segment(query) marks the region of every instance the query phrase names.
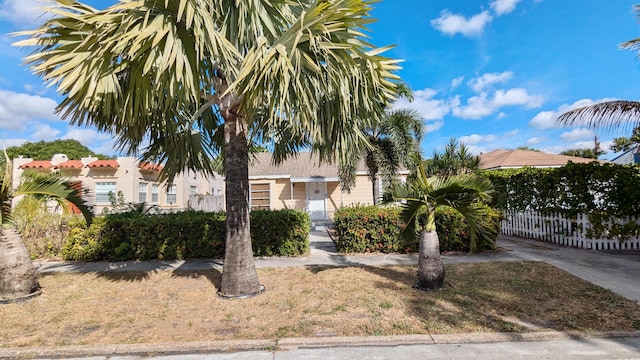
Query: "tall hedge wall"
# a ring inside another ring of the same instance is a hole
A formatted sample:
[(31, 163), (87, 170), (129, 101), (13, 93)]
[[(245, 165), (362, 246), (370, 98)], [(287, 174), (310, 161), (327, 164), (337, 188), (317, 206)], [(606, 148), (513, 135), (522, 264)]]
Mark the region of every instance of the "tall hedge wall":
[[(178, 213), (159, 215), (143, 215), (133, 212), (107, 215), (103, 217), (97, 217), (88, 229), (82, 220), (72, 222), (68, 240), (60, 253), (65, 260), (107, 260), (112, 261), (162, 259), (169, 260), (191, 258), (216, 258), (224, 256), (225, 229), (225, 212), (211, 213), (189, 211)], [(308, 237), (310, 229), (310, 220), (308, 214), (293, 210), (279, 210), (275, 211), (251, 211), (251, 236), (254, 256), (295, 256), (307, 253), (309, 249)]]
[(483, 172), (494, 184), (495, 192), (493, 205), (501, 209), (530, 210), (551, 213), (556, 212), (565, 214), (570, 216), (578, 213), (593, 214), (607, 214), (611, 216), (637, 216), (640, 212), (640, 167), (632, 165), (620, 165), (608, 163), (602, 164), (594, 162), (586, 164), (578, 164), (570, 163), (563, 167), (546, 169), (532, 168), (526, 168)]

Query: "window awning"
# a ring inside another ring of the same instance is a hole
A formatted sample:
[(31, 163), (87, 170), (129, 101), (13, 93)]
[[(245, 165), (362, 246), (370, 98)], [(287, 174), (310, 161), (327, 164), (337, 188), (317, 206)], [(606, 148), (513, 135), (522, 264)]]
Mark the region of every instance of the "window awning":
[(91, 168), (114, 168), (114, 169), (119, 167), (119, 163), (115, 160), (97, 160), (88, 164), (87, 166)]
[(64, 162), (63, 162), (56, 165), (56, 168), (63, 169), (80, 169), (83, 167), (83, 163), (79, 160), (69, 160)]
[(50, 161), (46, 160), (35, 160), (28, 163), (20, 165), (19, 168), (22, 169), (49, 169), (53, 167), (52, 163)]
[(337, 177), (308, 177), (306, 178), (291, 178), (290, 182), (295, 183), (301, 183), (320, 182), (338, 182), (341, 180)]

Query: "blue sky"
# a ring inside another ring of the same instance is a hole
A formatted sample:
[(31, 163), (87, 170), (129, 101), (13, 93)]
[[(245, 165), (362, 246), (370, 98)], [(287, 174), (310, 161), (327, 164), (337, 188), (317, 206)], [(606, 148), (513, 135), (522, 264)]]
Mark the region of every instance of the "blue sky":
[[(422, 144), (423, 151), (427, 156), (454, 137), (465, 143), (476, 153), (528, 145), (554, 154), (567, 149), (593, 147), (593, 138), (597, 134), (605, 151), (613, 137), (627, 134), (596, 131), (577, 126), (561, 128), (555, 126), (555, 116), (571, 108), (610, 99), (640, 100), (640, 63), (633, 52), (619, 49), (620, 43), (640, 36), (640, 26), (633, 11), (633, 1), (614, 0), (385, 0), (377, 4), (373, 16), (379, 19), (371, 27), (371, 41), (378, 46), (397, 45), (387, 54), (404, 60), (400, 74), (415, 92), (415, 101), (411, 103), (401, 100), (394, 106), (415, 108), (424, 117), (428, 132)], [(37, 26), (41, 3), (35, 0), (0, 0), (0, 145), (10, 146), (32, 141), (74, 138), (100, 153), (113, 154), (111, 136), (88, 128), (73, 128), (55, 115), (53, 110), (60, 99), (52, 88), (47, 88), (20, 63), (26, 51), (10, 46), (16, 40), (7, 33)], [(86, 1), (99, 9), (112, 4), (113, 0)], [(602, 158), (611, 158), (614, 154), (608, 153)]]

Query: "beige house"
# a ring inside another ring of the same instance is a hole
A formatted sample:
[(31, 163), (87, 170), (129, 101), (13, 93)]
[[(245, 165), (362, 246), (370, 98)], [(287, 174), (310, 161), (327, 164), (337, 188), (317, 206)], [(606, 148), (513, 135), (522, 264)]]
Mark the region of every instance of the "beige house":
[(574, 163), (589, 163), (599, 160), (547, 153), (536, 151), (515, 149), (517, 150), (496, 150), (479, 155), (481, 169), (492, 170), (516, 168), (520, 168), (525, 166), (543, 168), (560, 167), (565, 165), (570, 161)]
[(88, 157), (77, 160), (69, 160), (65, 154), (56, 154), (51, 160), (43, 161), (26, 158), (17, 158), (13, 160), (13, 183), (18, 184), (24, 171), (29, 170), (44, 172), (59, 172), (77, 184), (87, 204), (93, 208), (95, 214), (100, 214), (106, 208), (111, 207), (110, 194), (115, 195), (122, 194), (125, 203), (145, 203), (166, 211), (184, 210), (190, 207), (192, 202), (202, 195), (217, 195), (222, 196), (224, 192), (224, 183), (221, 177), (217, 176), (208, 177), (199, 173), (188, 172), (179, 174), (171, 184), (158, 181), (158, 174), (162, 167), (158, 165), (140, 162), (135, 157), (121, 157), (109, 160), (99, 160), (93, 157)]
[[(300, 153), (275, 167), (270, 153), (258, 153), (249, 168), (250, 192), (250, 204), (252, 209), (280, 209), (287, 208), (307, 211), (313, 221), (331, 220), (335, 211), (342, 206), (357, 204), (373, 204), (373, 190), (363, 161), (359, 164), (356, 174), (356, 184), (350, 192), (342, 191), (339, 180), (337, 165), (320, 164), (315, 156), (308, 153)], [(405, 178), (409, 171), (403, 169), (400, 173), (400, 178)]]

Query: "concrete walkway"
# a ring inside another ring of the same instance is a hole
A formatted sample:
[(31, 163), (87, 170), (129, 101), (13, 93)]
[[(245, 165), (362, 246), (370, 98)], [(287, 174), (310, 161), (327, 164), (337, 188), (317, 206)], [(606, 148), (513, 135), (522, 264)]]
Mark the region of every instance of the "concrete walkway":
[[(275, 344), (269, 340), (239, 341), (229, 344), (223, 342), (167, 344), (137, 344), (96, 347), (92, 346), (65, 347), (50, 349), (0, 349), (0, 358), (23, 357), (30, 358), (79, 358), (92, 354), (95, 359), (345, 359), (374, 358), (378, 359), (423, 358), (425, 354), (434, 359), (593, 359), (640, 359), (640, 332), (590, 334), (546, 332), (520, 334), (500, 333), (342, 338), (338, 337), (295, 339), (281, 339)], [(487, 254), (459, 254), (442, 256), (445, 264), (463, 263), (537, 261), (546, 262), (577, 276), (640, 303), (640, 252), (624, 252), (583, 250), (500, 235), (497, 244), (504, 251)], [(417, 255), (341, 255), (336, 253), (335, 245), (326, 232), (311, 232), (310, 237), (310, 255), (296, 258), (256, 258), (257, 267), (285, 267), (318, 265), (341, 266), (417, 265)], [(182, 261), (113, 262), (85, 263), (47, 262), (35, 264), (39, 272), (151, 271), (180, 269), (185, 270), (222, 269), (222, 262), (218, 260), (190, 260)], [(236, 353), (226, 353), (231, 349), (244, 351)], [(277, 350), (259, 350), (276, 346)], [(152, 358), (147, 354), (159, 354)], [(146, 354), (137, 357), (131, 354)]]

